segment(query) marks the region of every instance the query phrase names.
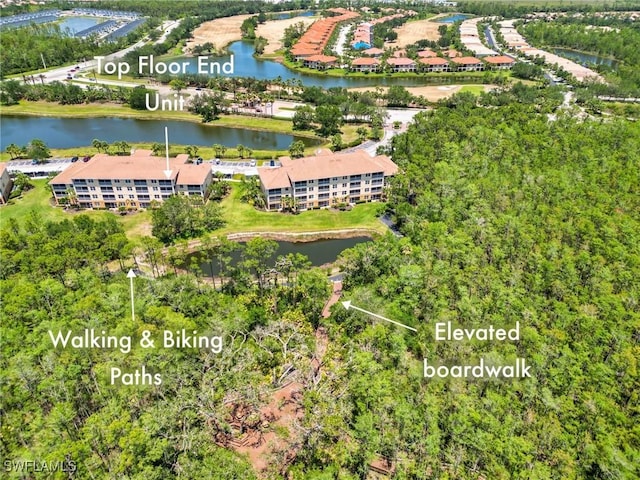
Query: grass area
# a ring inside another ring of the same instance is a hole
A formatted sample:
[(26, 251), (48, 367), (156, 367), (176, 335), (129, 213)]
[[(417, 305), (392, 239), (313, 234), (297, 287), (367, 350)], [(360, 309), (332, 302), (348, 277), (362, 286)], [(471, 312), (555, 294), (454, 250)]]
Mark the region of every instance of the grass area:
[(484, 85), (465, 85), (461, 87), (460, 92), (469, 92), (474, 94), (475, 95), (479, 95), (484, 92)]
[(377, 219), (377, 213), (381, 207), (382, 203), (375, 203), (359, 204), (350, 211), (340, 211), (320, 210), (306, 211), (296, 215), (259, 211), (240, 200), (240, 188), (236, 183), (233, 187), (229, 196), (221, 202), (224, 209), (224, 217), (227, 221), (227, 225), (223, 229), (213, 232), (217, 235), (244, 232), (305, 232), (357, 228), (365, 228), (383, 234), (387, 228)]
[(108, 211), (95, 211), (91, 210), (81, 211), (66, 211), (60, 207), (54, 207), (51, 201), (51, 194), (48, 189), (46, 179), (31, 180), (35, 188), (26, 191), (20, 198), (12, 199), (7, 205), (0, 207), (0, 228), (4, 228), (9, 220), (13, 218), (21, 222), (33, 211), (38, 213), (44, 222), (52, 221), (57, 222), (72, 218), (80, 213), (84, 213), (97, 220), (101, 220), (109, 216), (114, 216), (123, 227), (130, 238), (135, 239), (150, 234), (150, 212), (142, 212), (121, 216)]
[[(373, 203), (358, 205), (350, 211), (336, 212), (325, 210), (318, 210), (303, 212), (297, 215), (258, 211), (251, 206), (240, 201), (240, 185), (234, 184), (230, 195), (221, 202), (227, 224), (223, 229), (215, 231), (214, 235), (248, 232), (303, 232), (357, 228), (363, 228), (383, 234), (387, 228), (377, 219), (377, 213), (383, 204)], [(128, 237), (134, 241), (151, 234), (151, 216), (148, 210), (122, 216), (108, 211), (83, 210), (79, 211), (66, 211), (59, 207), (52, 206), (51, 198), (46, 179), (33, 180), (34, 188), (24, 193), (21, 198), (14, 199), (7, 205), (0, 207), (0, 228), (4, 228), (11, 217), (21, 222), (33, 211), (37, 212), (44, 222), (52, 221), (58, 222), (82, 213), (99, 220), (113, 215), (123, 227)]]

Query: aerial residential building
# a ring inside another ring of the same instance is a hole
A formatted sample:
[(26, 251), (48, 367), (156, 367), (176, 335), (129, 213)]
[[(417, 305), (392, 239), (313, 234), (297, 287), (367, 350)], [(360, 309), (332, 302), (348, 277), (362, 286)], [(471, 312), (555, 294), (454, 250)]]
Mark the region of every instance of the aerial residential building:
[(393, 72), (416, 72), (416, 62), (409, 58), (404, 57), (402, 58), (391, 58), (387, 59), (387, 63)]
[(371, 48), (373, 43), (373, 34), (372, 25), (369, 23), (362, 23), (355, 29), (352, 42), (351, 43), (352, 48), (359, 50), (366, 50)]
[(336, 66), (337, 59), (336, 57), (319, 54), (320, 55), (313, 55), (306, 58), (303, 61), (304, 66), (310, 68), (322, 70)]
[(196, 195), (206, 198), (209, 185), (213, 182), (211, 166), (207, 164), (187, 164), (188, 155), (182, 154), (169, 161), (169, 176), (165, 172), (167, 168), (166, 158), (153, 156), (151, 150), (138, 150), (127, 156), (113, 156), (105, 154), (98, 154), (86, 162), (78, 161), (50, 181), (57, 204), (75, 203), (82, 208), (148, 208), (152, 201), (162, 202), (174, 194)]
[(266, 199), (266, 208), (270, 211), (278, 211), (286, 208), (287, 202), (293, 200), (298, 210), (328, 207), (343, 203), (354, 203), (380, 200), (388, 177), (395, 175), (399, 168), (385, 155), (371, 157), (364, 149), (349, 153), (333, 153), (327, 150), (313, 156), (296, 159), (285, 157), (280, 158), (281, 167), (262, 167), (258, 169), (261, 186)]
[(373, 47), (362, 51), (362, 54), (370, 57), (377, 58), (381, 57), (384, 53), (384, 50), (379, 48)]
[(375, 58), (362, 57), (364, 58), (358, 58), (353, 60), (351, 64), (351, 70), (361, 72), (376, 72), (380, 71), (380, 61)]
[(487, 64), (487, 66), (493, 70), (502, 70), (511, 69), (516, 62), (513, 58), (507, 56), (501, 55), (503, 56), (488, 56), (483, 59)]
[(0, 204), (5, 204), (8, 200), (12, 189), (13, 183), (8, 171), (6, 167), (6, 163), (0, 163)]
[(456, 71), (480, 71), (484, 70), (484, 66), (482, 62), (478, 59), (474, 57), (456, 57), (451, 59), (452, 63), (456, 66)]
[(462, 54), (458, 51), (455, 49), (449, 49), (444, 51), (443, 50), (443, 55), (448, 58), (452, 58), (462, 56)]
[(449, 60), (439, 57), (431, 57), (427, 58), (421, 58), (417, 60), (420, 66), (420, 70), (427, 72), (446, 72), (450, 71)]
[(429, 49), (425, 49), (417, 52), (417, 56), (420, 58), (428, 58), (437, 57), (437, 53)]

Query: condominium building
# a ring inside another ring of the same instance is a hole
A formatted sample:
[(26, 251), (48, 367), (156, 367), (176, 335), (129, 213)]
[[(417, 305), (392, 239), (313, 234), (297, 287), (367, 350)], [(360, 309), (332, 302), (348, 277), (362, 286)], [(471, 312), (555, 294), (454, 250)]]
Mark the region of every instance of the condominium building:
[(329, 207), (339, 204), (382, 200), (383, 190), (388, 178), (396, 174), (399, 168), (386, 156), (382, 155), (372, 157), (364, 150), (347, 153), (333, 153), (327, 150), (321, 150), (316, 155), (297, 159), (286, 157), (280, 157), (281, 167), (263, 167), (258, 169), (261, 186), (265, 196), (267, 210), (276, 211), (286, 208), (288, 202), (293, 200), (298, 210)]
[(8, 171), (6, 167), (6, 163), (0, 163), (0, 204), (4, 204), (8, 201), (10, 194), (12, 190), (13, 183)]
[(169, 161), (169, 171), (167, 171), (167, 159), (153, 156), (151, 150), (138, 150), (127, 156), (115, 156), (104, 154), (98, 154), (86, 162), (80, 161), (73, 164), (50, 181), (57, 204), (75, 203), (82, 208), (148, 208), (152, 201), (162, 202), (174, 194), (196, 195), (206, 198), (208, 188), (212, 181), (212, 173), (211, 166), (207, 164), (187, 164), (188, 155), (182, 154)]

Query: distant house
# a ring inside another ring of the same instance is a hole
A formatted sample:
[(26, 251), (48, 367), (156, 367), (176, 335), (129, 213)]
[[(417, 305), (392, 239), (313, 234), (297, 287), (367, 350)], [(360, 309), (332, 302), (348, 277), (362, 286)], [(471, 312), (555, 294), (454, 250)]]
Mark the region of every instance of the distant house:
[(387, 63), (393, 72), (416, 72), (416, 63), (414, 60), (404, 57), (406, 58), (391, 58), (387, 59)]
[(443, 55), (448, 58), (452, 58), (462, 56), (462, 54), (455, 49), (450, 49), (443, 51)]
[(362, 57), (353, 60), (351, 64), (351, 70), (361, 72), (376, 72), (380, 71), (380, 61), (375, 58)]
[(323, 70), (335, 66), (337, 61), (337, 57), (318, 54), (320, 55), (315, 55), (305, 58), (303, 62), (304, 66), (310, 68), (314, 69)]
[(433, 51), (429, 49), (425, 49), (418, 52), (417, 51), (417, 56), (420, 58), (426, 58), (437, 57), (437, 54)]
[(373, 38), (372, 25), (369, 23), (362, 23), (355, 29), (352, 42), (351, 43), (352, 48), (359, 50), (363, 50), (370, 49), (373, 44)]
[(381, 57), (384, 53), (383, 49), (373, 47), (362, 51), (362, 54), (371, 57), (377, 58)]
[(0, 163), (0, 204), (5, 204), (8, 200), (13, 186), (13, 182), (6, 167), (6, 163)]
[(480, 71), (484, 70), (484, 65), (481, 60), (474, 57), (456, 57), (451, 59), (452, 62), (455, 66), (457, 71)]
[(395, 50), (392, 54), (393, 57), (396, 58), (403, 58), (407, 57), (407, 53), (405, 49), (398, 49), (400, 50)]
[(261, 187), (266, 198), (266, 209), (272, 211), (282, 210), (288, 201), (293, 199), (298, 209), (326, 208), (341, 203), (354, 203), (381, 200), (387, 178), (396, 174), (399, 168), (387, 157), (383, 155), (371, 157), (364, 149), (349, 153), (335, 153), (328, 151), (321, 151), (314, 156), (295, 159), (280, 157), (281, 167), (259, 167), (258, 171)]
[(450, 71), (449, 60), (439, 57), (431, 57), (427, 58), (421, 58), (417, 60), (420, 65), (420, 70), (427, 72), (446, 72)]
[(489, 56), (484, 58), (484, 60), (487, 64), (488, 68), (495, 70), (502, 70), (511, 69), (516, 62), (513, 58), (507, 56), (501, 55), (503, 56)]

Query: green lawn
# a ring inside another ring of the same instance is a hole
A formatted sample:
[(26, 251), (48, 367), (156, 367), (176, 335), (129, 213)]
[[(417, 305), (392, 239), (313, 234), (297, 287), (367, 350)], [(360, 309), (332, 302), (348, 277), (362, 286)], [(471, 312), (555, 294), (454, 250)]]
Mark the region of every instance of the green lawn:
[[(34, 188), (24, 193), (20, 198), (12, 199), (9, 204), (0, 207), (0, 228), (4, 228), (10, 218), (15, 218), (21, 223), (31, 211), (36, 211), (41, 217), (43, 221), (60, 221), (71, 218), (79, 213), (75, 211), (66, 211), (60, 207), (54, 207), (51, 201), (51, 195), (46, 185), (47, 179), (32, 180)], [(102, 219), (111, 215), (116, 217), (130, 237), (134, 238), (150, 234), (150, 216), (148, 212), (143, 212), (122, 216), (106, 211), (96, 211), (88, 210), (79, 212), (84, 213), (96, 219)]]
[(296, 215), (259, 211), (240, 200), (240, 188), (238, 184), (234, 184), (231, 194), (221, 202), (224, 212), (223, 216), (227, 221), (227, 225), (223, 229), (213, 232), (217, 235), (221, 233), (225, 234), (243, 232), (308, 232), (356, 228), (363, 228), (382, 233), (386, 232), (386, 228), (377, 218), (377, 213), (382, 204), (376, 203), (359, 204), (350, 211), (338, 212), (327, 210), (320, 210), (306, 211)]
[[(373, 232), (384, 233), (386, 228), (376, 217), (382, 203), (359, 204), (350, 211), (336, 212), (325, 210), (318, 210), (303, 212), (297, 215), (258, 211), (249, 205), (239, 201), (240, 189), (238, 184), (234, 184), (231, 193), (222, 203), (227, 224), (223, 229), (212, 232), (216, 235), (247, 232), (313, 232), (317, 231), (359, 228), (367, 229)], [(121, 216), (107, 211), (66, 211), (62, 208), (52, 206), (50, 193), (47, 188), (45, 178), (32, 181), (35, 187), (23, 194), (21, 198), (13, 199), (10, 204), (0, 207), (0, 228), (4, 228), (11, 217), (21, 222), (26, 218), (30, 211), (38, 212), (43, 221), (59, 221), (72, 218), (79, 213), (84, 213), (96, 219), (102, 219), (112, 215), (122, 224), (128, 237), (134, 240), (151, 235), (150, 212), (146, 211)]]

